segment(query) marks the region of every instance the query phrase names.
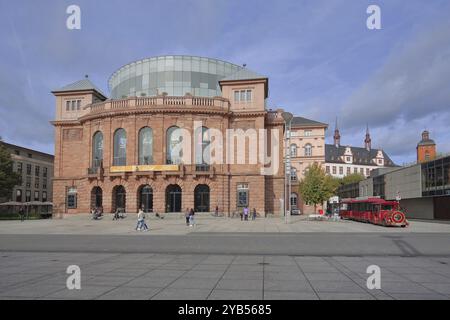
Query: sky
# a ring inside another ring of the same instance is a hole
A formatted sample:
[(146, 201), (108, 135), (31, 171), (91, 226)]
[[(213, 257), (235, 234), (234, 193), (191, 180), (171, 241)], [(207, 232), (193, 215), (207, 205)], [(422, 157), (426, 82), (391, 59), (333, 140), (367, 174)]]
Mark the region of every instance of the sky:
[[(327, 142), (331, 143), (337, 116), (342, 145), (363, 146), (366, 126), (369, 125), (373, 147), (385, 150), (398, 165), (415, 161), (416, 147), (423, 130), (428, 129), (440, 153), (450, 153), (450, 1), (446, 0), (234, 0), (70, 0), (0, 0), (0, 135), (4, 141), (54, 154), (53, 128), (50, 123), (55, 113), (55, 99), (51, 91), (81, 79), (87, 74), (92, 82), (109, 95), (107, 79), (121, 66), (135, 60), (159, 55), (184, 54), (217, 58), (241, 65), (269, 77), (269, 108), (281, 107), (293, 114), (328, 123)], [(381, 8), (381, 30), (369, 30), (366, 25), (367, 7), (373, 3)], [(81, 8), (81, 30), (70, 30), (66, 28), (67, 7), (74, 4)]]

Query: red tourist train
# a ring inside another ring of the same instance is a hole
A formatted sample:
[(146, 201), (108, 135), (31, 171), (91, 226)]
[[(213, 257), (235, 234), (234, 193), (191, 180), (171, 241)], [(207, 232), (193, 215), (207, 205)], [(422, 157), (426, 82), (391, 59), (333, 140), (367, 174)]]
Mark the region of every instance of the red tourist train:
[(342, 199), (340, 207), (340, 214), (341, 218), (385, 226), (394, 226), (405, 227), (409, 225), (404, 212), (401, 210), (397, 201), (387, 201), (380, 198), (370, 197), (368, 198)]

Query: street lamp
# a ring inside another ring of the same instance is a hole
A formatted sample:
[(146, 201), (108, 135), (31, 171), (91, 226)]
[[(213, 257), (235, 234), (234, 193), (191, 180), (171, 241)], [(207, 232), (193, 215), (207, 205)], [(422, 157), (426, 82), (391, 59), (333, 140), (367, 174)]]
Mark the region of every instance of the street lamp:
[[(289, 221), (291, 210), (291, 165), (290, 152), (291, 124), (293, 117), (292, 113), (287, 112), (283, 112), (282, 115), (285, 125), (285, 134), (284, 138), (285, 150), (285, 169), (284, 200), (284, 207), (285, 223), (288, 223)], [(286, 193), (288, 195), (286, 198)], [(287, 201), (288, 207), (286, 204)], [(289, 210), (286, 209), (289, 208)]]

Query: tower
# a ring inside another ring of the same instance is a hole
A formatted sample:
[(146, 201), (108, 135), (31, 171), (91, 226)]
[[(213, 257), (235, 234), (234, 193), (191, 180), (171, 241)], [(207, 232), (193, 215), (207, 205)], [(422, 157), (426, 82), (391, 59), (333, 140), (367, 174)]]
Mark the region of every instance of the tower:
[(368, 124), (367, 123), (366, 132), (365, 139), (364, 141), (365, 145), (365, 149), (368, 151), (372, 150), (371, 149), (371, 138), (370, 136)]
[(337, 147), (341, 146), (340, 145), (340, 133), (339, 133), (337, 117), (336, 118), (335, 128), (334, 135), (334, 145)]
[(426, 162), (432, 160), (436, 158), (436, 145), (434, 141), (435, 140), (430, 139), (429, 134), (430, 133), (426, 130), (422, 132), (422, 139), (417, 145), (417, 162), (420, 163)]

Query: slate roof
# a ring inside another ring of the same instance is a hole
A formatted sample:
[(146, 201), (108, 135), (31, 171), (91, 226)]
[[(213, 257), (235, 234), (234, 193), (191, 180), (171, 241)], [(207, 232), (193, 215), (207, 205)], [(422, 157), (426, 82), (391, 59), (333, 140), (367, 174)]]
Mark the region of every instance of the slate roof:
[(221, 81), (229, 81), (246, 80), (265, 79), (269, 78), (267, 76), (261, 75), (255, 72), (245, 68), (241, 69), (235, 73), (228, 76), (220, 80)]
[(67, 85), (59, 89), (52, 91), (55, 92), (64, 92), (75, 91), (92, 90), (96, 91), (106, 98), (106, 95), (103, 94), (101, 90), (97, 87), (87, 78), (83, 79)]
[(303, 117), (295, 116), (292, 120), (291, 126), (293, 127), (314, 126), (328, 127), (328, 124), (323, 123), (305, 118)]
[[(362, 147), (354, 147), (350, 146), (351, 150), (353, 154), (353, 164), (368, 165), (377, 165), (371, 160), (377, 157), (378, 149), (374, 149), (368, 150)], [(336, 146), (332, 144), (325, 144), (325, 161), (331, 163), (345, 163), (341, 158), (344, 154), (347, 146)], [(385, 152), (382, 150), (385, 162), (384, 165), (386, 167), (393, 167), (397, 166)]]

